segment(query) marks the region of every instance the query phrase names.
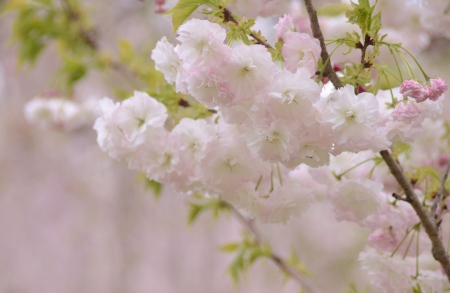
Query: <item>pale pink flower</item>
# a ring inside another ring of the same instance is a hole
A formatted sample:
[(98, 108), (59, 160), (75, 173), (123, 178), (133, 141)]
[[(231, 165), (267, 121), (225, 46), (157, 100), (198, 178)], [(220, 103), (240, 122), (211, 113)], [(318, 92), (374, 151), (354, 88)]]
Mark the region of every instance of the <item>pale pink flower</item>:
[(396, 106), (394, 110), (391, 114), (393, 119), (399, 121), (401, 121), (405, 123), (412, 123), (414, 120), (419, 119), (421, 120), (421, 111), (417, 104), (409, 102), (405, 103), (401, 102), (396, 105)]
[(374, 126), (379, 114), (379, 107), (378, 102), (374, 95), (370, 93), (361, 93), (355, 96), (354, 87), (350, 85), (346, 86), (337, 90), (330, 95), (328, 101), (327, 108), (324, 112), (324, 117), (325, 121), (331, 123), (334, 134), (335, 144), (342, 145), (349, 151), (356, 152), (366, 149), (371, 145), (371, 141), (376, 132)]
[(245, 141), (230, 137), (223, 137), (212, 142), (208, 146), (205, 158), (202, 162), (201, 167), (202, 176), (207, 184), (208, 188), (210, 188), (221, 194), (232, 194), (245, 183), (250, 182), (256, 183), (263, 171), (268, 171), (270, 163), (265, 163), (261, 160), (253, 157), (246, 146)]
[(362, 264), (362, 268), (368, 272), (372, 284), (384, 293), (396, 293), (403, 292), (401, 293), (411, 292), (411, 276), (414, 276), (415, 272), (415, 259), (411, 258), (402, 259), (401, 256), (396, 255), (392, 257), (386, 253), (380, 253), (376, 250), (367, 246), (364, 252), (360, 252), (359, 259)]
[(317, 63), (320, 57), (321, 49), (318, 40), (304, 33), (290, 32), (285, 34), (284, 43), (282, 50), (282, 54), (285, 60), (284, 64), (287, 69), (292, 72), (296, 72), (300, 68), (305, 67), (309, 70), (311, 75), (314, 75), (317, 69)]
[(314, 123), (310, 125), (304, 125), (295, 132), (299, 143), (299, 150), (291, 154), (291, 159), (283, 164), (289, 168), (293, 168), (302, 163), (314, 168), (321, 166), (328, 165), (330, 161), (330, 152), (332, 149), (333, 144), (331, 132), (327, 131), (327, 127), (318, 123)]
[(187, 86), (190, 94), (197, 100), (203, 103), (207, 106), (211, 108), (228, 103), (232, 100), (232, 96), (228, 94), (227, 84), (219, 81), (217, 72), (212, 68), (209, 69), (203, 68), (192, 67), (190, 71), (189, 77), (187, 79)]
[(204, 158), (206, 149), (208, 144), (214, 139), (215, 135), (215, 131), (213, 125), (209, 124), (203, 119), (194, 120), (189, 118), (183, 118), (174, 128), (171, 133), (172, 135), (177, 136), (180, 142), (179, 149), (185, 153), (188, 157), (188, 161), (194, 161), (198, 163)]
[(121, 159), (132, 152), (132, 147), (126, 136), (122, 132), (116, 122), (117, 116), (117, 112), (120, 106), (120, 103), (114, 103), (110, 98), (104, 98), (98, 102), (96, 111), (98, 116), (93, 127), (97, 132), (97, 142), (104, 153), (105, 151), (109, 156), (117, 160)]
[(155, 48), (152, 52), (151, 58), (155, 63), (155, 68), (159, 71), (163, 73), (165, 78), (168, 83), (172, 84), (179, 81), (179, 73), (181, 66), (181, 61), (172, 44), (168, 42), (166, 37), (164, 37), (159, 41), (158, 41)]
[(137, 151), (133, 161), (128, 161), (129, 165), (134, 164), (135, 169), (145, 172), (148, 178), (163, 183), (178, 185), (183, 181), (183, 185), (187, 179), (187, 177), (183, 172), (185, 169), (180, 161), (179, 150), (179, 144), (176, 137), (167, 132), (156, 137), (154, 131), (151, 133), (147, 132), (149, 135), (145, 145), (144, 143)]
[(296, 182), (286, 182), (282, 186), (278, 186), (271, 192), (263, 193), (258, 196), (253, 196), (251, 199), (251, 208), (250, 213), (258, 220), (264, 223), (270, 222), (275, 223), (281, 222), (286, 223), (291, 216), (299, 216), (306, 211), (314, 200), (310, 190), (305, 188)]
[(275, 117), (295, 121), (301, 121), (302, 124), (311, 124), (315, 122), (314, 117), (317, 111), (313, 108), (313, 104), (319, 100), (320, 96), (320, 87), (310, 77), (309, 71), (305, 68), (301, 68), (296, 73), (292, 73), (289, 71), (284, 69), (275, 74), (268, 96), (265, 100), (269, 112)]
[(297, 151), (299, 146), (298, 144), (298, 140), (287, 125), (285, 120), (277, 119), (269, 124), (263, 125), (255, 125), (253, 129), (249, 129), (244, 134), (247, 140), (249, 149), (254, 156), (258, 156), (264, 160), (275, 162), (283, 162), (288, 161), (292, 153)]
[(341, 182), (336, 185), (335, 191), (331, 197), (331, 200), (335, 214), (337, 220), (341, 221), (345, 220), (348, 221), (352, 221), (361, 225), (366, 218), (372, 215), (377, 214), (381, 206), (381, 200), (378, 194), (382, 189), (382, 184), (367, 179), (365, 180), (348, 180)]
[(117, 112), (116, 121), (120, 129), (130, 140), (134, 140), (138, 136), (147, 130), (148, 127), (157, 128), (163, 127), (168, 116), (166, 108), (163, 104), (157, 101), (146, 93), (135, 91), (134, 96), (122, 102)]
[(271, 84), (272, 77), (277, 70), (277, 66), (273, 62), (270, 54), (264, 46), (260, 45), (236, 45), (233, 49), (228, 60), (224, 63), (219, 72), (219, 81), (227, 84), (231, 95), (234, 96), (233, 104), (239, 104), (251, 102), (257, 94), (263, 92), (265, 88)]
[[(163, 127), (167, 116), (166, 107), (145, 93), (135, 91), (134, 96), (121, 103), (114, 103), (111, 99), (105, 98), (99, 101), (97, 111), (98, 117), (93, 127), (97, 132), (97, 141), (101, 149), (113, 158), (119, 160), (125, 158), (129, 165), (129, 168), (141, 170), (144, 168), (140, 156), (149, 149), (151, 149), (154, 142), (160, 142), (162, 137), (167, 134)], [(161, 146), (156, 145), (155, 149)]]
[(182, 60), (192, 65), (217, 64), (221, 63), (226, 58), (230, 51), (230, 48), (223, 43), (226, 37), (226, 30), (219, 25), (206, 20), (192, 19), (179, 27), (177, 39), (181, 42), (180, 46), (176, 48), (176, 51)]
[(277, 30), (276, 36), (276, 38), (277, 42), (280, 38), (283, 40), (288, 32), (293, 32), (296, 30), (295, 29), (292, 17), (290, 15), (284, 14), (284, 16), (279, 18), (279, 19), (278, 23), (273, 27)]

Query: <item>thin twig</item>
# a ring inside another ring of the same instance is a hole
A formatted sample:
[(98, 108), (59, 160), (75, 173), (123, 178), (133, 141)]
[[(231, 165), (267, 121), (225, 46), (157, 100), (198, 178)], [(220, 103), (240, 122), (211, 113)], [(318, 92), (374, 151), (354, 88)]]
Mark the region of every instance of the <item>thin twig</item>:
[(431, 212), (430, 217), (434, 220), (436, 216), (436, 210), (438, 206), (441, 203), (443, 195), (444, 195), (445, 187), (445, 183), (447, 180), (449, 174), (450, 168), (450, 158), (446, 166), (446, 168), (442, 177), (441, 184), (438, 192), (434, 200), (433, 204), (431, 208)]
[(410, 202), (408, 198), (404, 197), (401, 196), (395, 193), (392, 193), (392, 195), (396, 200), (407, 201), (405, 202)]
[[(237, 25), (240, 23), (236, 20), (236, 18), (232, 15), (231, 11), (224, 7), (223, 10), (224, 16), (224, 20), (228, 22), (232, 22)], [(264, 46), (268, 49), (271, 49), (272, 47), (272, 46), (257, 36), (252, 32), (251, 31), (249, 35), (256, 41), (256, 44), (260, 44)]]
[[(275, 253), (271, 252), (269, 257), (280, 269), (294, 279), (303, 289), (305, 293), (319, 293), (318, 289), (308, 280), (297, 272), (293, 267), (286, 263), (286, 261)], [(230, 203), (226, 201), (222, 200), (222, 204), (228, 208), (232, 214), (245, 229), (252, 234), (256, 241), (260, 244), (264, 243), (264, 240), (252, 221), (244, 216)]]
[(331, 62), (327, 62), (329, 55), (327, 51), (323, 35), (321, 31), (316, 11), (312, 4), (311, 0), (305, 0), (305, 5), (310, 19), (312, 32), (313, 32), (313, 36), (319, 40), (321, 49), (321, 56), (322, 62), (325, 66), (323, 77), (324, 76), (328, 77), (336, 89), (340, 88), (343, 86), (341, 82), (332, 67)]
[(367, 49), (370, 45), (374, 45), (373, 39), (367, 34), (366, 33), (364, 40), (364, 44), (362, 44), (359, 42), (356, 46), (356, 48), (361, 49), (361, 61), (360, 61), (364, 68), (369, 68), (373, 65), (370, 61), (366, 61), (365, 58), (366, 53)]
[(386, 163), (394, 177), (402, 188), (405, 194), (405, 197), (409, 200), (411, 205), (414, 209), (421, 221), (421, 224), (424, 228), (432, 243), (432, 255), (442, 266), (450, 282), (450, 261), (439, 234), (438, 228), (434, 220), (429, 217), (429, 215), (422, 205), (419, 199), (415, 193), (411, 184), (404, 174), (402, 169), (399, 164), (397, 164), (391, 155), (388, 150), (383, 150), (379, 153)]

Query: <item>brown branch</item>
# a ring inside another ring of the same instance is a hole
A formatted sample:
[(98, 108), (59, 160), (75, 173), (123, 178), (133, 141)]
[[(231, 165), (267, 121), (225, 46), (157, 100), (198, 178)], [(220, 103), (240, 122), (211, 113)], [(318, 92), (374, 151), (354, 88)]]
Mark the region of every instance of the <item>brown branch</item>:
[[(450, 169), (450, 158), (447, 164), (446, 167), (446, 168), (442, 177), (441, 184), (438, 192), (434, 200), (431, 210), (430, 218), (434, 220), (436, 216), (436, 210), (439, 204), (440, 206), (445, 190), (445, 183), (448, 177)], [(438, 219), (436, 219), (436, 220), (440, 220)]]
[(401, 196), (395, 193), (392, 193), (392, 195), (396, 200), (407, 201), (405, 202), (410, 202), (408, 198), (404, 197)]
[(364, 44), (362, 44), (359, 42), (356, 46), (356, 48), (361, 49), (361, 59), (360, 61), (364, 68), (369, 68), (373, 65), (370, 61), (366, 61), (365, 58), (366, 53), (367, 49), (370, 45), (374, 45), (374, 42), (372, 38), (367, 34), (366, 33), (364, 40)]
[(312, 32), (313, 32), (313, 36), (319, 40), (321, 49), (321, 56), (322, 62), (325, 66), (323, 77), (324, 76), (328, 77), (336, 89), (340, 88), (343, 86), (341, 82), (332, 67), (330, 57), (327, 50), (322, 32), (321, 31), (316, 11), (312, 4), (311, 0), (305, 0), (305, 5), (310, 19)]
[[(291, 277), (301, 286), (305, 293), (317, 293), (319, 292), (311, 282), (297, 272), (293, 267), (286, 263), (286, 261), (275, 253), (271, 252), (269, 257), (280, 269)], [(226, 201), (222, 200), (222, 205), (226, 206), (241, 225), (253, 235), (258, 244), (263, 244), (264, 241), (258, 230), (252, 221), (244, 216), (230, 203)]]
[[(236, 18), (232, 15), (231, 11), (224, 7), (223, 8), (224, 20), (227, 22), (231, 22), (237, 25), (240, 23), (236, 20)], [(251, 31), (249, 35), (256, 41), (256, 44), (259, 44), (264, 46), (268, 49), (272, 49), (272, 46), (257, 36), (252, 32)]]
[(404, 174), (402, 169), (399, 164), (397, 164), (391, 155), (388, 150), (383, 150), (379, 153), (386, 163), (395, 178), (404, 191), (406, 199), (408, 200), (420, 219), (421, 223), (430, 239), (432, 243), (432, 255), (442, 266), (450, 282), (450, 261), (443, 244), (436, 224), (432, 218), (429, 215), (422, 205), (419, 199), (415, 193), (411, 184)]

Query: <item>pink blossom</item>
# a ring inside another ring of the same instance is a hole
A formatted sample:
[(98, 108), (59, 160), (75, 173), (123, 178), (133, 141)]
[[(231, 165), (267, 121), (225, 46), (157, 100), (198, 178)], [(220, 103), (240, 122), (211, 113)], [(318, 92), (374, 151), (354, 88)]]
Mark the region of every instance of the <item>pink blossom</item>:
[(321, 50), (318, 40), (304, 33), (291, 32), (286, 34), (284, 38), (285, 42), (282, 49), (282, 54), (285, 60), (284, 66), (290, 71), (294, 73), (300, 68), (305, 67), (309, 69), (312, 76), (317, 69), (317, 63), (320, 56)]
[(415, 120), (421, 118), (421, 111), (417, 104), (408, 102), (409, 103), (399, 103), (391, 114), (392, 118), (397, 121), (401, 121), (407, 123), (411, 123)]
[(400, 93), (406, 96), (413, 98), (417, 103), (422, 102), (426, 100), (428, 96), (428, 92), (426, 88), (421, 84), (416, 81), (412, 80), (405, 80), (402, 84), (400, 88)]
[(448, 88), (445, 82), (445, 79), (441, 78), (436, 78), (438, 79), (430, 79), (430, 82), (431, 86), (427, 88), (427, 98), (433, 101), (437, 101), (439, 98)]
[(226, 30), (216, 23), (212, 23), (206, 20), (192, 19), (179, 27), (177, 40), (181, 42), (180, 46), (176, 48), (176, 52), (183, 61), (191, 65), (215, 64), (219, 64), (228, 56), (230, 49), (224, 42), (226, 37)]
[(333, 211), (335, 212), (335, 216), (338, 221), (352, 221), (361, 224), (366, 218), (379, 212), (381, 204), (381, 200), (378, 194), (382, 189), (382, 184), (367, 179), (363, 180), (349, 180), (338, 183), (335, 191), (331, 196), (331, 202), (333, 206)]
[(276, 40), (283, 39), (284, 39), (287, 33), (295, 31), (295, 26), (294, 28), (293, 20), (291, 16), (285, 14), (284, 16), (280, 18), (278, 23), (276, 24), (274, 28), (275, 28), (277, 32), (276, 35)]
[(379, 105), (377, 100), (372, 93), (361, 93), (355, 96), (354, 87), (350, 85), (345, 86), (330, 94), (328, 101), (327, 108), (324, 113), (325, 120), (331, 123), (335, 140), (335, 146), (343, 145), (347, 151), (357, 152), (368, 148), (376, 132), (375, 123), (377, 120), (379, 112)]

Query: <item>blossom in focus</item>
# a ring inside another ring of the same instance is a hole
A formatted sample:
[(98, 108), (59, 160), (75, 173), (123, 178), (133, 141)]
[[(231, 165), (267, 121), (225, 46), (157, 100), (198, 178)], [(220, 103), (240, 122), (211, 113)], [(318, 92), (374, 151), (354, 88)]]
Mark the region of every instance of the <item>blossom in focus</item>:
[(398, 103), (395, 108), (391, 115), (392, 115), (393, 119), (398, 121), (402, 121), (406, 123), (411, 123), (415, 120), (421, 118), (421, 111), (419, 107), (414, 103), (408, 103)]
[(227, 55), (226, 51), (230, 48), (224, 44), (226, 33), (225, 29), (219, 25), (206, 20), (192, 19), (179, 27), (177, 40), (181, 41), (181, 45), (176, 48), (178, 55), (182, 60), (187, 61), (192, 65), (197, 65), (210, 64), (221, 61)]
[(320, 57), (321, 49), (318, 40), (305, 33), (290, 32), (285, 34), (284, 43), (282, 50), (282, 54), (285, 60), (284, 66), (290, 71), (294, 73), (300, 68), (305, 67), (309, 69), (311, 75), (314, 75), (317, 69), (317, 63)]
[(355, 95), (354, 87), (350, 85), (345, 86), (332, 93), (329, 97), (327, 107), (324, 116), (327, 122), (331, 123), (334, 134), (335, 143), (339, 145), (345, 144), (349, 151), (356, 152), (368, 148), (376, 132), (374, 126), (377, 120), (379, 112), (379, 107), (378, 102), (373, 94), (366, 92)]
[(416, 81), (412, 80), (405, 80), (402, 84), (400, 88), (400, 93), (408, 97), (412, 97), (415, 101), (419, 103), (424, 101), (427, 99), (427, 95), (428, 93), (426, 88), (421, 84)]
[(428, 99), (433, 101), (437, 101), (444, 93), (448, 88), (443, 78), (439, 78), (435, 79), (430, 79), (429, 81), (430, 85), (425, 86), (413, 80), (405, 80), (402, 84), (400, 88), (400, 93), (408, 97), (415, 99), (417, 103), (423, 102)]
[(145, 93), (135, 91), (134, 96), (121, 103), (115, 103), (107, 97), (99, 101), (97, 108), (97, 113), (98, 117), (94, 124), (94, 128), (97, 132), (97, 141), (103, 151), (108, 153), (112, 157), (119, 160), (127, 156), (131, 169), (138, 169), (135, 165), (134, 161), (130, 155), (135, 153), (138, 147), (150, 141), (161, 142), (161, 136), (164, 136), (163, 126), (167, 117), (166, 107)]
[(229, 92), (233, 98), (232, 103), (239, 104), (254, 98), (254, 96), (263, 91), (271, 82), (273, 74), (277, 71), (270, 54), (264, 46), (260, 45), (236, 45), (233, 49), (227, 62), (225, 62), (219, 73), (220, 80), (227, 83)]
[(181, 61), (180, 58), (175, 51), (174, 46), (169, 42), (168, 42), (166, 37), (164, 37), (159, 41), (158, 41), (155, 48), (152, 52), (151, 57), (155, 63), (155, 68), (164, 74), (166, 81), (171, 84), (177, 81), (179, 73)]

